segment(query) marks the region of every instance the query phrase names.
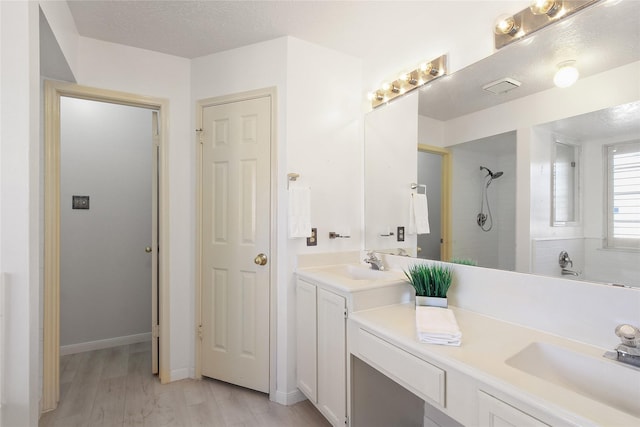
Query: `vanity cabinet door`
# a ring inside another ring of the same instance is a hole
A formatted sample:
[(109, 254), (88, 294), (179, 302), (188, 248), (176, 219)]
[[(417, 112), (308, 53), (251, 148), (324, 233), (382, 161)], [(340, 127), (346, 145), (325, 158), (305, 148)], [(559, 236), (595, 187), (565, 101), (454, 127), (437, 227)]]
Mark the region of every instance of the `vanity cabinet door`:
[(479, 391), (478, 396), (479, 425), (489, 427), (543, 427), (548, 425), (512, 406), (486, 393)]
[(317, 328), (316, 305), (316, 286), (298, 279), (296, 288), (297, 336), (297, 386), (315, 405), (317, 402)]
[(318, 288), (317, 292), (318, 350), (317, 366), (318, 380), (318, 406), (320, 410), (334, 426), (343, 426), (345, 421), (346, 408), (346, 298)]

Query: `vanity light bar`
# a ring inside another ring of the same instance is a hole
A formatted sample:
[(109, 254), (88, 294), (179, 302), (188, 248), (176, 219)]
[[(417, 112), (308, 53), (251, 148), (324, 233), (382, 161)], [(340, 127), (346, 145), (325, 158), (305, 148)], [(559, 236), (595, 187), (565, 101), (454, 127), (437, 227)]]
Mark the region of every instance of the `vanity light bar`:
[(390, 101), (395, 98), (411, 91), (421, 86), (442, 76), (446, 75), (447, 71), (447, 56), (443, 55), (433, 60), (423, 63), (414, 70), (403, 73), (393, 82), (384, 84), (378, 89), (370, 93), (368, 97), (372, 104), (372, 107), (375, 108)]
[(536, 31), (554, 22), (565, 18), (586, 7), (602, 0), (533, 0), (531, 6), (513, 15), (501, 15), (494, 24), (494, 36), (495, 48), (499, 49)]

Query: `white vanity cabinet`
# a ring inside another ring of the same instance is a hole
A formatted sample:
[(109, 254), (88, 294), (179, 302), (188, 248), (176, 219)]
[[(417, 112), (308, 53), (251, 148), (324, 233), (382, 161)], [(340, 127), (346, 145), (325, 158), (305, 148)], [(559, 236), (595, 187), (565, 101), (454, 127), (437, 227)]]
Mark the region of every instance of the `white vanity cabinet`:
[(478, 392), (478, 424), (487, 427), (548, 427), (548, 425), (515, 407), (508, 404), (480, 390)]
[(297, 386), (334, 426), (344, 426), (346, 415), (346, 299), (342, 296), (318, 287), (311, 283), (298, 279), (296, 289), (297, 313)]

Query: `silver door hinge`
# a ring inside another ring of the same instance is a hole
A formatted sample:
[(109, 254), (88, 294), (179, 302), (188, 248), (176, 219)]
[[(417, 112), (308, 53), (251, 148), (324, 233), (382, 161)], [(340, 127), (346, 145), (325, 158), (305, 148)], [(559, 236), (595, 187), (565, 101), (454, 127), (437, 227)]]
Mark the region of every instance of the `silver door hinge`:
[(345, 308), (344, 313), (344, 318), (347, 319), (348, 317), (348, 312)]
[(203, 338), (203, 327), (200, 323), (200, 325), (198, 325), (198, 337), (201, 341)]
[(345, 417), (345, 421), (344, 422), (346, 427), (349, 427), (349, 418), (347, 417)]
[(204, 143), (203, 136), (203, 129), (201, 128), (197, 128), (199, 129), (195, 129), (195, 131), (198, 135), (198, 139), (200, 144), (202, 145)]
[(157, 325), (153, 325), (152, 330), (152, 338), (159, 338), (160, 336), (160, 326), (156, 324)]

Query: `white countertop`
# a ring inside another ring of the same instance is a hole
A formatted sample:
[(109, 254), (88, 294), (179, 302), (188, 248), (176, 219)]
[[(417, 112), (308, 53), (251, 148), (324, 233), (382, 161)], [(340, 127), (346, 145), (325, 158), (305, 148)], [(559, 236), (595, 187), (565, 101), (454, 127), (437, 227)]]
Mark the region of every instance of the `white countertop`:
[[(501, 391), (520, 402), (574, 425), (627, 426), (640, 426), (640, 418), (634, 416), (581, 394), (537, 377), (507, 364), (505, 361), (533, 343), (545, 343), (588, 356), (602, 359), (607, 363), (619, 364), (602, 357), (606, 350), (521, 326), (498, 320), (469, 311), (452, 307), (463, 336), (461, 347), (425, 344), (418, 341), (415, 324), (415, 308), (412, 302), (351, 313), (348, 320), (388, 342), (444, 369), (453, 369), (474, 379), (482, 384)], [(640, 390), (640, 370), (625, 366), (629, 371), (629, 381), (637, 382)], [(608, 392), (616, 394), (616, 389)]]
[[(407, 283), (402, 272), (390, 270), (388, 271), (380, 271), (372, 270), (367, 266), (359, 264), (336, 264), (334, 265), (325, 265), (316, 267), (302, 268), (295, 271), (298, 276), (324, 288), (330, 289), (342, 293), (349, 293), (360, 292), (378, 288), (398, 285)], [(349, 274), (348, 269), (351, 268), (355, 273)], [(350, 276), (362, 277), (356, 278)]]

